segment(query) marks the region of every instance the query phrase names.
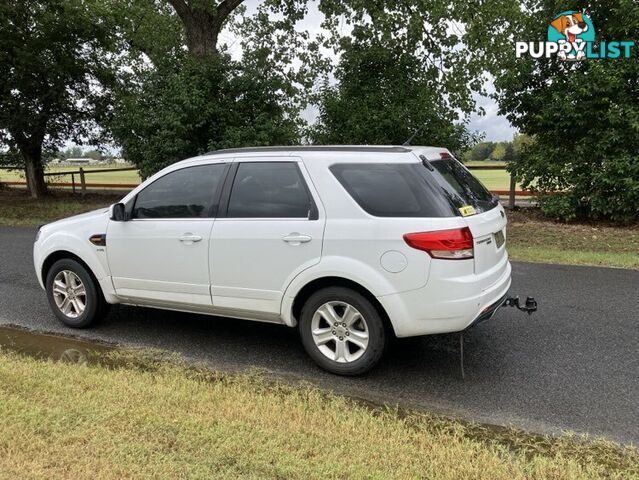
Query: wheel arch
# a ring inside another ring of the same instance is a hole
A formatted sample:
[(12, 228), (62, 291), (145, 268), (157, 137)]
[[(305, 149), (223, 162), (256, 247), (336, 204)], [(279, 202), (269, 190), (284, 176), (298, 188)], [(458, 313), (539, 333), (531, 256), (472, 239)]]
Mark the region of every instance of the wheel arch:
[(115, 303), (110, 300), (110, 295), (106, 295), (103, 287), (92, 268), (78, 255), (68, 250), (57, 250), (50, 253), (43, 261), (41, 269), (42, 280), (46, 289), (46, 280), (48, 273), (53, 265), (58, 261), (64, 259), (71, 259), (78, 262), (79, 264), (83, 266), (91, 277), (103, 298), (109, 303)]
[(325, 276), (310, 281), (303, 286), (296, 294), (291, 307), (291, 314), (293, 321), (297, 324), (304, 304), (312, 294), (324, 288), (331, 287), (342, 287), (351, 289), (359, 293), (371, 302), (380, 315), (386, 329), (389, 334), (395, 335), (394, 329), (386, 310), (376, 297), (365, 287), (356, 281), (342, 277), (336, 276)]

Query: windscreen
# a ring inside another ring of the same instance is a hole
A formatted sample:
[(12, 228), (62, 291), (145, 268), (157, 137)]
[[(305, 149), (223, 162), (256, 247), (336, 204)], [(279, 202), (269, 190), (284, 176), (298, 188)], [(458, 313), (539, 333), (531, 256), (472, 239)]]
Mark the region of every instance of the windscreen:
[(474, 208), (475, 213), (479, 213), (487, 211), (498, 205), (498, 198), (492, 194), (459, 162), (453, 158), (448, 159), (434, 160), (429, 162), (434, 169), (431, 173), (433, 177), (442, 189), (453, 206), (458, 209), (470, 206)]

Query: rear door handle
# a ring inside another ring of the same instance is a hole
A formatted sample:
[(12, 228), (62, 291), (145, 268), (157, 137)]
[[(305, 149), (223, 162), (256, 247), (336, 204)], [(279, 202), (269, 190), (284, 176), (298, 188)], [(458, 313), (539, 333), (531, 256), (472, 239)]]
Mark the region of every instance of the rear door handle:
[(195, 235), (191, 233), (186, 233), (179, 237), (179, 239), (183, 244), (189, 245), (202, 240), (202, 237), (198, 235)]
[(300, 234), (296, 232), (293, 232), (288, 235), (283, 237), (282, 240), (292, 245), (299, 245), (302, 243), (306, 243), (312, 240), (312, 236)]

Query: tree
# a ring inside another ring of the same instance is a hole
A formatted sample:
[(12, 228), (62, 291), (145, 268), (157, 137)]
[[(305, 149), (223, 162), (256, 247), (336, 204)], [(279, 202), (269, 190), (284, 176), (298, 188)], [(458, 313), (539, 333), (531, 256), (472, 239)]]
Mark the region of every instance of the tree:
[(504, 153), (502, 159), (503, 161), (508, 163), (513, 162), (516, 160), (516, 156), (514, 148), (512, 142), (507, 142), (505, 145)]
[(389, 48), (380, 42), (368, 38), (356, 31), (354, 40), (344, 39), (342, 43), (342, 57), (336, 72), (337, 86), (325, 84), (321, 91), (319, 106), (320, 111), (318, 121), (310, 130), (310, 137), (313, 143), (332, 144), (402, 144), (415, 134), (412, 144), (442, 145), (457, 150), (467, 146), (471, 139), (463, 124), (456, 124), (457, 114), (446, 103), (424, 74), (422, 61), (410, 52)]
[[(577, 62), (563, 62), (556, 59), (515, 58), (514, 52), (495, 63), (495, 83), (501, 112), (523, 133), (534, 137), (534, 142), (523, 149), (521, 160), (512, 166), (512, 170), (525, 187), (539, 191), (542, 209), (550, 215), (565, 219), (584, 218), (630, 221), (639, 219), (639, 57), (636, 50), (629, 59), (586, 60)], [(588, 12), (597, 30), (597, 40), (621, 40), (632, 38), (632, 32), (639, 31), (639, 4), (633, 0), (621, 0), (612, 4), (590, 3)], [(512, 19), (519, 31), (527, 31), (530, 38), (544, 38), (548, 20), (560, 10), (579, 9), (581, 5), (571, 1), (559, 8), (553, 0), (524, 4), (519, 16)]]
[[(231, 147), (298, 143), (300, 139), (300, 93), (312, 85), (313, 48), (301, 33), (295, 31), (294, 24), (304, 14), (304, 2), (267, 0), (260, 5), (255, 16), (246, 16), (241, 8), (237, 10), (239, 19), (230, 19), (230, 11), (225, 17), (228, 27), (238, 34), (243, 52), (241, 61), (233, 61), (225, 44), (220, 44), (217, 35), (198, 35), (198, 39), (206, 39), (207, 49), (192, 46), (189, 22), (153, 2), (132, 2), (127, 9), (120, 9), (117, 36), (126, 48), (126, 70), (114, 65), (113, 69), (116, 73), (111, 81), (105, 81), (110, 100), (105, 126), (117, 144), (122, 146), (123, 156), (140, 168), (143, 175), (148, 175), (175, 161), (216, 149)], [(196, 2), (188, 3), (194, 11), (201, 7), (210, 13), (230, 3)], [(148, 23), (163, 25), (156, 32)], [(270, 13), (281, 15), (281, 20), (272, 20)], [(295, 55), (301, 56), (304, 62), (294, 62)], [(301, 63), (301, 68), (291, 67), (295, 63)], [(209, 22), (207, 28), (219, 28)], [(140, 31), (149, 32), (141, 37)]]
[(1, 2), (0, 7), (0, 36), (2, 43), (0, 54), (0, 144), (18, 154), (25, 169), (28, 191), (34, 198), (47, 194), (44, 179), (43, 154), (54, 151), (67, 139), (80, 140), (90, 133), (95, 105), (91, 98), (99, 95), (95, 88), (96, 70), (99, 70), (102, 47), (108, 39), (108, 34), (94, 18), (91, 1), (69, 0), (27, 0), (18, 2)]
[(501, 161), (505, 160), (506, 150), (506, 146), (504, 142), (499, 142), (501, 143), (497, 143), (490, 156), (490, 160), (497, 161)]
[(464, 154), (467, 161), (483, 161), (489, 159), (496, 145), (496, 142), (479, 142)]

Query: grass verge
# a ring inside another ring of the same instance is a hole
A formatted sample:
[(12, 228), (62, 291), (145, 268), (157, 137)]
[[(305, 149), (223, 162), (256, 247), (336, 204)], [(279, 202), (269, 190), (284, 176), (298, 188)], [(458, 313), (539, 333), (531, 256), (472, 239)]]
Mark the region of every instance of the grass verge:
[(639, 269), (639, 225), (621, 227), (603, 223), (596, 224), (592, 223), (568, 224), (551, 221), (541, 216), (537, 209), (525, 209), (508, 213), (508, 233), (507, 248), (512, 260), (563, 264), (588, 265)]
[(88, 194), (84, 197), (58, 191), (45, 199), (34, 199), (30, 197), (23, 191), (11, 189), (2, 189), (0, 193), (0, 225), (33, 226), (51, 222), (58, 219), (104, 207), (118, 201), (123, 195), (114, 196), (106, 195)]
[(333, 478), (536, 479), (639, 478), (639, 451), (602, 441), (590, 442), (570, 437), (554, 439), (516, 432), (496, 434), (449, 420), (389, 409), (371, 408), (349, 399), (320, 392), (312, 387), (275, 383), (258, 374), (222, 375), (162, 361), (151, 364), (133, 357), (126, 368), (55, 363), (0, 352), (0, 417), (4, 425), (0, 432), (0, 478), (45, 478)]

